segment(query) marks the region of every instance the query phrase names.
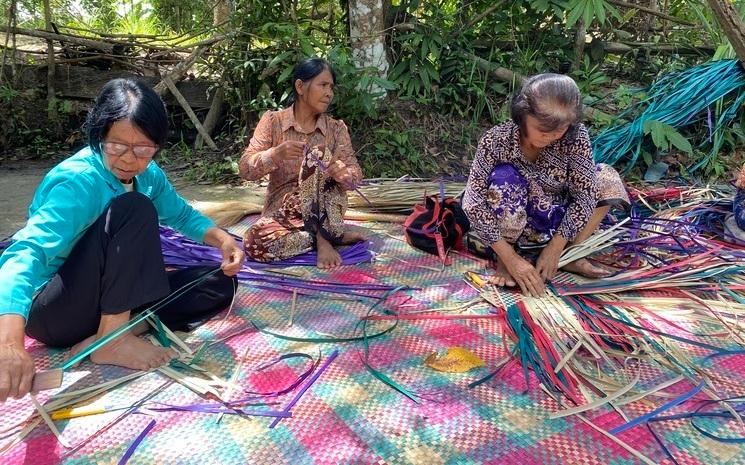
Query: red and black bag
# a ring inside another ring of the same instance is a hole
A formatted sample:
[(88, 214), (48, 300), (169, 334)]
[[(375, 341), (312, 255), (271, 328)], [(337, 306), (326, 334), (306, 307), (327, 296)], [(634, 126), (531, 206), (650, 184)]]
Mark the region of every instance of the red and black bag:
[(459, 202), (451, 197), (447, 197), (440, 201), (440, 196), (425, 196), (423, 204), (416, 204), (413, 213), (408, 216), (404, 224), (404, 229), (406, 240), (411, 246), (429, 253), (439, 256), (443, 263), (449, 264), (446, 258), (447, 250), (454, 248), (458, 250), (463, 250), (463, 238), (469, 229), (470, 224)]

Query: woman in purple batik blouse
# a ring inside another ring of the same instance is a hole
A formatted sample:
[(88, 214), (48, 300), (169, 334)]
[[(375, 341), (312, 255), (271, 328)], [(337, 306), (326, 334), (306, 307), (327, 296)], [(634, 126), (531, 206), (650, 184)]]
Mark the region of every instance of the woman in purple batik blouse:
[[(569, 76), (548, 73), (529, 77), (511, 102), (511, 121), (493, 127), (484, 134), (479, 142), (463, 199), (463, 207), (478, 238), (497, 254), (496, 272), (489, 282), (501, 286), (519, 286), (524, 295), (540, 296), (544, 294), (546, 281), (552, 279), (557, 271), (560, 255), (567, 245), (582, 242), (595, 230), (613, 205), (628, 206), (629, 199), (618, 173), (610, 166), (594, 163), (588, 132), (582, 124), (582, 99), (576, 83)], [(608, 276), (611, 270), (593, 264), (586, 259), (580, 259), (564, 266), (563, 270), (594, 278)], [(522, 247), (538, 246), (542, 248), (534, 265), (515, 250), (515, 246)]]

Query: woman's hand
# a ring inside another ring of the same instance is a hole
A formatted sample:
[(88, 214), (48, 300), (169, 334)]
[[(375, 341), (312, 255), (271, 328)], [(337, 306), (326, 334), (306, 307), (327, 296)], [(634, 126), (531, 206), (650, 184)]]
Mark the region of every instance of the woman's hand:
[(234, 276), (239, 272), (243, 264), (245, 257), (243, 249), (239, 247), (235, 240), (230, 236), (220, 247), (220, 249), (223, 259), (221, 266), (223, 273), (228, 276)]
[(35, 371), (34, 362), (23, 346), (25, 320), (22, 316), (13, 314), (0, 315), (0, 403), (4, 402), (8, 397), (21, 398), (30, 392)]
[(219, 249), (223, 258), (221, 268), (224, 274), (228, 276), (234, 276), (239, 272), (244, 262), (245, 258), (243, 249), (239, 247), (237, 243), (233, 237), (225, 231), (216, 227), (212, 227), (206, 232), (204, 242)]
[(355, 188), (355, 178), (353, 170), (340, 160), (336, 160), (330, 164), (327, 170), (327, 174), (348, 190), (351, 190)]
[(504, 267), (512, 278), (521, 289), (523, 295), (537, 297), (543, 296), (545, 289), (544, 281), (533, 265), (516, 253), (512, 245), (502, 239), (491, 245), (492, 249), (498, 254), (500, 265)]
[(302, 157), (305, 146), (305, 142), (290, 140), (288, 140), (273, 148), (272, 155), (272, 160), (278, 165), (284, 162), (295, 161)]
[(545, 248), (541, 252), (536, 263), (536, 270), (544, 281), (553, 279), (558, 269), (558, 263), (567, 241), (557, 235), (555, 235)]
[(512, 277), (520, 287), (523, 295), (535, 297), (542, 297), (545, 293), (545, 287), (544, 280), (533, 265), (528, 261), (514, 252), (514, 255), (506, 260), (503, 259), (503, 263)]

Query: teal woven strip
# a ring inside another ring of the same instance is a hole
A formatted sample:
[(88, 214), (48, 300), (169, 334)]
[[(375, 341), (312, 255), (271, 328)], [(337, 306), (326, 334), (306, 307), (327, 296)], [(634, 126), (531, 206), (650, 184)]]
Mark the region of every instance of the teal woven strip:
[(150, 317), (153, 319), (156, 326), (156, 336), (158, 340), (163, 347), (170, 347), (171, 343), (160, 319), (157, 315), (154, 314)]

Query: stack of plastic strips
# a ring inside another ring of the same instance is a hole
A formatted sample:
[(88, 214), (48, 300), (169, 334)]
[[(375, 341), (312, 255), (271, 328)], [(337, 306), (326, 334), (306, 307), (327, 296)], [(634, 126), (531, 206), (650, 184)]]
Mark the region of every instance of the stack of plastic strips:
[[(655, 432), (653, 425), (687, 418), (694, 429), (706, 437), (724, 443), (745, 443), (745, 394), (741, 379), (729, 379), (714, 366), (725, 359), (745, 357), (745, 248), (728, 242), (721, 225), (732, 208), (731, 192), (711, 188), (665, 187), (634, 191), (636, 202), (629, 219), (597, 234), (576, 250), (565, 251), (576, 258), (593, 254), (591, 259), (619, 269), (611, 278), (585, 282), (565, 277), (551, 284), (545, 298), (523, 298), (506, 306), (499, 292), (483, 290), (482, 297), (505, 310), (500, 320), (505, 332), (513, 342), (511, 354), (523, 373), (530, 389), (531, 371), (542, 388), (564, 407), (550, 416), (556, 418), (591, 412), (605, 406), (617, 412), (620, 422), (609, 431), (615, 436), (637, 427), (647, 427), (672, 463), (679, 463), (667, 444)], [(669, 373), (670, 380), (654, 387), (643, 384), (644, 374), (651, 366)], [(493, 379), (513, 363), (505, 360), (491, 374), (470, 384), (471, 388)], [(653, 407), (635, 417), (626, 408), (635, 402), (644, 402)]]
[(701, 147), (710, 144), (709, 155), (688, 170), (694, 171), (704, 165), (719, 152), (724, 141), (724, 130), (733, 122), (745, 101), (745, 71), (739, 60), (718, 60), (674, 73), (665, 74), (644, 91), (644, 98), (618, 115), (619, 120), (627, 119), (629, 122), (607, 128), (593, 138), (593, 148), (596, 161), (614, 165), (623, 161), (627, 170), (633, 167), (641, 153), (645, 126), (648, 121), (658, 121), (678, 129), (698, 124), (703, 126), (706, 132), (701, 138)]
[[(239, 280), (251, 283), (254, 288), (266, 290), (276, 290), (304, 295), (316, 292), (343, 294), (351, 296), (368, 297), (371, 293), (391, 291), (395, 286), (375, 284), (343, 283), (339, 282), (335, 283), (311, 279), (304, 279), (281, 269), (297, 266), (316, 266), (316, 252), (312, 251), (290, 259), (265, 263), (248, 259), (237, 276)], [(160, 233), (164, 261), (167, 266), (180, 267), (218, 264), (223, 260), (218, 249), (192, 241), (174, 230), (161, 226)], [(374, 255), (366, 242), (360, 242), (340, 250), (343, 265), (352, 265), (371, 261)], [(237, 243), (241, 243), (240, 238), (236, 237)]]
[[(222, 258), (218, 250), (213, 247), (190, 240), (173, 229), (161, 226), (160, 229), (161, 245), (166, 265), (177, 266), (186, 266), (210, 263), (220, 263)], [(311, 251), (289, 259), (270, 262), (260, 262), (247, 258), (243, 269), (245, 273), (239, 276), (247, 278), (253, 273), (270, 268), (280, 268), (294, 266), (315, 266), (317, 255), (315, 251)], [(359, 242), (351, 246), (342, 248), (340, 252), (343, 265), (352, 265), (373, 260), (373, 255), (366, 242)], [(234, 236), (240, 247), (242, 241), (240, 237)]]

